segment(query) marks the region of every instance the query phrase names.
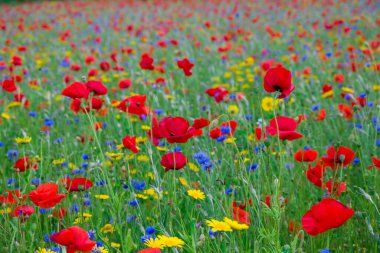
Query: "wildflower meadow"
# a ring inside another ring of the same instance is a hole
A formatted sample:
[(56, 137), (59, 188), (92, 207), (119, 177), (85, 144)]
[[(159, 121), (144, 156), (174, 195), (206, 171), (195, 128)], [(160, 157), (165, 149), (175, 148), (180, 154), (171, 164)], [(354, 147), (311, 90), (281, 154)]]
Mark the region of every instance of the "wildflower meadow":
[(93, 252), (153, 253), (186, 252), (213, 253), (239, 252), (300, 253), (380, 253), (380, 2), (375, 0), (206, 0), (109, 0), (67, 1), (1, 1), (0, 9), (0, 252), (57, 253)]

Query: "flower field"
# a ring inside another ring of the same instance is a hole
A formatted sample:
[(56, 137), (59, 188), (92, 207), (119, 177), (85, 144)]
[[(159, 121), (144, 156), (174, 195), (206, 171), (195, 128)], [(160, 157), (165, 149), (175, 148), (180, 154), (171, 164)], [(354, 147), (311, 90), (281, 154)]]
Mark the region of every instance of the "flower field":
[(167, 253), (194, 252), (207, 253), (244, 252), (337, 252), (380, 252), (380, 31), (379, 2), (368, 0), (260, 1), (220, 0), (200, 1), (194, 0), (100, 1), (45, 1), (0, 3), (0, 252), (66, 253), (85, 252)]

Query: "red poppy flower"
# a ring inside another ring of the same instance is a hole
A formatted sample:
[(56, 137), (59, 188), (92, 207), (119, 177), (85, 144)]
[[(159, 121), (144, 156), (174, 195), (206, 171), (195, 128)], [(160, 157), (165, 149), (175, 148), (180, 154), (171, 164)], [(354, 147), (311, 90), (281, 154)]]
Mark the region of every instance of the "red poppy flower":
[(4, 80), (2, 83), (2, 89), (7, 92), (11, 93), (17, 90), (17, 87), (14, 81), (12, 80)]
[(85, 59), (85, 63), (88, 65), (90, 65), (90, 64), (95, 62), (96, 60), (94, 56), (90, 55), (91, 56), (87, 56)]
[(157, 79), (156, 77), (155, 83), (158, 84), (165, 84), (166, 82), (166, 80), (162, 77), (158, 77)]
[(230, 129), (229, 133), (225, 135), (230, 136), (234, 135), (234, 133), (237, 127), (237, 122), (234, 120), (229, 120), (231, 121), (223, 122), (221, 125), (221, 127), (229, 127)]
[(98, 75), (98, 70), (93, 68), (94, 69), (89, 69), (88, 72), (88, 77), (94, 77)]
[(327, 151), (327, 156), (322, 157), (322, 161), (324, 162), (324, 167), (329, 167), (333, 170), (337, 169), (340, 166), (344, 167), (351, 163), (352, 161), (355, 157), (355, 152), (350, 149), (343, 146), (340, 146), (336, 151), (334, 147), (330, 147)]
[(229, 98), (229, 94), (228, 90), (227, 90), (222, 87), (218, 87), (214, 88), (210, 88), (206, 90), (206, 94), (210, 95), (209, 96), (214, 98), (217, 103), (220, 103), (222, 101), (227, 101)]
[[(283, 197), (284, 196), (280, 196), (278, 199), (278, 204), (279, 202), (280, 207), (284, 207), (285, 205), (286, 203), (287, 205), (288, 199)], [(271, 196), (266, 196), (264, 200), (264, 202), (270, 209), (271, 207)]]
[(327, 182), (326, 181), (325, 187), (328, 191), (331, 195), (332, 194), (336, 197), (338, 197), (341, 193), (346, 191), (346, 182), (338, 182), (334, 183), (332, 179)]
[(128, 149), (132, 151), (132, 152), (136, 154), (137, 152), (138, 154), (138, 149), (136, 145), (136, 136), (131, 137), (128, 135), (126, 135), (122, 140), (123, 146)]
[(34, 209), (32, 206), (26, 205), (18, 205), (14, 210), (9, 213), (10, 216), (15, 217), (19, 217), (21, 221), (25, 221), (26, 219), (30, 218), (30, 216), (34, 213)]
[(367, 103), (366, 97), (357, 97), (354, 102), (351, 103), (352, 108), (354, 105), (360, 105), (361, 107), (365, 107)]
[[(100, 99), (98, 98), (95, 97), (91, 98), (91, 108), (95, 110), (100, 110), (102, 106), (105, 101), (104, 99)], [(86, 110), (89, 111), (90, 111), (90, 107), (88, 104)]]
[(69, 107), (71, 111), (75, 112), (73, 113), (78, 113), (80, 111), (81, 107), (81, 99), (72, 99), (70, 105), (70, 107)]
[(106, 95), (108, 91), (107, 87), (104, 86), (100, 81), (90, 80), (85, 84), (87, 88), (90, 92), (93, 92), (95, 96), (99, 96)]
[(118, 59), (117, 61), (117, 54), (118, 53), (114, 52), (112, 53), (111, 53), (110, 57), (113, 62), (117, 63)]
[(255, 130), (255, 135), (257, 140), (260, 141), (262, 139), (266, 139), (266, 133), (262, 131), (262, 128), (258, 127), (256, 127)]
[(72, 98), (72, 99), (81, 98), (87, 99), (89, 95), (90, 92), (86, 85), (83, 84), (79, 82), (75, 82), (65, 88), (62, 92), (61, 94), (64, 96)]
[(81, 66), (78, 64), (73, 63), (70, 67), (71, 70), (73, 71), (77, 71), (77, 72), (81, 70)]
[(70, 192), (75, 192), (84, 191), (92, 187), (93, 185), (92, 181), (90, 179), (83, 177), (70, 179), (69, 177), (66, 177), (60, 181), (64, 184), (66, 189)]
[(127, 98), (121, 101), (117, 108), (125, 112), (132, 114), (141, 116), (142, 115), (147, 115), (148, 111), (148, 107), (145, 104), (146, 99), (146, 95), (136, 95)]
[(216, 139), (221, 136), (222, 136), (222, 133), (219, 127), (212, 129), (209, 134), (212, 139)]
[(337, 83), (344, 83), (345, 81), (345, 76), (343, 74), (339, 73), (340, 74), (336, 74), (334, 77), (334, 81)]
[(154, 68), (153, 64), (154, 60), (148, 53), (145, 53), (141, 55), (141, 59), (139, 64), (141, 68), (141, 69), (148, 70), (154, 70)]
[(301, 229), (301, 224), (297, 222), (297, 223), (293, 221), (289, 221), (288, 224), (288, 229), (289, 233), (292, 233), (293, 235), (297, 235), (298, 233), (302, 228)]
[(17, 160), (16, 161), (14, 166), (12, 167), (16, 169), (16, 172), (23, 172), (28, 169), (32, 168), (36, 170), (38, 166), (37, 164), (32, 164), (34, 163), (29, 162), (29, 157), (24, 157)]
[(303, 135), (295, 131), (297, 127), (297, 123), (294, 119), (287, 117), (283, 116), (279, 116), (269, 121), (270, 125), (266, 127), (266, 132), (270, 135), (274, 136), (279, 135), (280, 140), (293, 140), (301, 138)]
[(158, 122), (156, 117), (153, 117), (152, 122), (152, 126), (151, 130), (148, 130), (147, 133), (149, 137), (155, 146), (157, 146), (159, 143), (158, 139), (164, 138), (164, 134)]
[(63, 207), (60, 207), (58, 210), (54, 211), (53, 216), (54, 217), (59, 218), (57, 219), (62, 220), (65, 215), (66, 215), (66, 211), (67, 209)]
[(180, 152), (173, 152), (163, 155), (160, 163), (164, 168), (165, 166), (165, 172), (166, 172), (173, 169), (174, 170), (179, 170), (186, 166), (187, 162), (187, 157), (183, 154)]
[(161, 253), (160, 249), (158, 248), (147, 248), (145, 249), (141, 250), (137, 253)]
[(58, 185), (53, 183), (45, 183), (47, 184), (42, 184), (38, 186), (36, 190), (31, 191), (29, 194), (29, 198), (35, 205), (40, 207), (43, 208), (51, 208), (53, 207), (61, 201), (67, 195), (63, 194), (58, 194)]
[(262, 64), (260, 64), (262, 69), (265, 71), (268, 71), (269, 70), (271, 66), (275, 65), (275, 64), (274, 60), (270, 59), (271, 60), (267, 60), (260, 63)]
[(292, 76), (290, 71), (284, 68), (280, 67), (276, 67), (268, 70), (264, 78), (264, 87), (265, 91), (270, 92), (281, 92), (281, 94), (277, 97), (280, 98), (284, 98), (290, 95), (290, 94), (295, 88), (295, 87), (292, 83)]
[(132, 81), (129, 79), (123, 79), (125, 80), (120, 80), (119, 84), (118, 85), (119, 89), (125, 89), (129, 88), (132, 84)]
[(301, 149), (297, 151), (294, 156), (294, 159), (299, 162), (312, 162), (316, 160), (318, 156), (318, 152), (314, 150), (310, 149), (306, 150), (301, 150)]
[(322, 188), (323, 182), (323, 177), (325, 170), (320, 161), (320, 160), (316, 163), (315, 167), (312, 167), (311, 164), (308, 164), (308, 170), (304, 171), (307, 178), (311, 183), (320, 188)]
[(11, 190), (7, 190), (7, 195), (0, 195), (0, 203), (5, 204), (16, 204), (20, 201), (22, 201), (28, 196), (24, 195), (21, 195), (19, 190), (17, 189), (15, 189), (14, 191), (14, 195), (13, 192)]
[(372, 160), (373, 165), (368, 166), (368, 168), (369, 170), (373, 168), (374, 167), (379, 169), (380, 167), (380, 157), (376, 158), (377, 157), (373, 157), (371, 158)]
[(194, 64), (193, 64), (186, 58), (185, 58), (182, 60), (177, 61), (177, 66), (181, 69), (182, 69), (186, 77), (187, 76), (191, 76), (192, 74), (191, 69), (193, 68)]
[(23, 62), (22, 64), (22, 57), (16, 55), (12, 57), (12, 64), (15, 66), (22, 66)]
[(110, 67), (110, 63), (106, 61), (102, 61), (99, 66), (102, 71), (109, 71), (111, 66)]
[(23, 104), (24, 108), (28, 108), (30, 106), (30, 102), (29, 101), (25, 96), (25, 95), (21, 93), (19, 94), (14, 94), (14, 101), (19, 102)]
[(354, 210), (331, 198), (327, 198), (322, 200), (321, 202), (315, 205), (308, 211), (304, 215), (301, 220), (303, 229), (310, 235), (315, 236), (328, 230), (342, 226), (345, 222), (351, 218), (354, 213)]
[(233, 216), (234, 220), (239, 221), (237, 222), (243, 223), (247, 225), (250, 225), (250, 216), (249, 212), (245, 211), (246, 204), (244, 201), (244, 204), (239, 205), (238, 206), (236, 202), (233, 202)]
[(166, 138), (169, 143), (186, 143), (193, 135), (195, 131), (195, 128), (189, 128), (189, 122), (185, 119), (181, 117), (164, 117), (166, 118), (161, 119), (159, 123), (160, 130), (161, 130), (164, 137), (165, 138)]
[(67, 247), (66, 249), (67, 253), (74, 253), (77, 251), (83, 252), (87, 252), (91, 251), (96, 244), (96, 242), (90, 240), (87, 231), (77, 226), (72, 226), (50, 236), (50, 240), (54, 242)]
[(193, 123), (192, 127), (196, 129), (200, 129), (206, 127), (210, 124), (210, 121), (206, 119), (202, 118), (198, 118), (200, 119), (195, 119)]
[(339, 103), (338, 108), (343, 117), (347, 119), (352, 119), (354, 115), (354, 114), (350, 106), (346, 104), (340, 104)]
[(323, 121), (326, 117), (326, 109), (321, 109), (319, 112), (318, 116), (317, 121)]

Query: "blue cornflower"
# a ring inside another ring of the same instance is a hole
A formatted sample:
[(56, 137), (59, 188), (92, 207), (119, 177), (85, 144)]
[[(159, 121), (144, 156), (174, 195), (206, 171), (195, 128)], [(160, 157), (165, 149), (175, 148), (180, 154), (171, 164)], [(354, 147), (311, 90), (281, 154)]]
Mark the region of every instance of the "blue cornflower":
[(49, 126), (49, 127), (53, 125), (55, 124), (53, 123), (55, 123), (53, 119), (47, 118), (44, 119), (44, 124), (45, 126)]
[(39, 114), (37, 112), (33, 111), (32, 111), (28, 113), (28, 116), (33, 117), (35, 117)]
[(145, 242), (145, 241), (150, 239), (151, 238), (153, 237), (150, 235), (145, 235), (141, 237), (140, 236), (140, 240), (141, 242)]
[(225, 194), (228, 195), (232, 193), (233, 191), (232, 187), (230, 187), (225, 190)]
[(150, 226), (148, 226), (145, 230), (146, 233), (150, 235), (154, 234), (155, 232), (155, 228)]
[(258, 166), (257, 164), (252, 164), (247, 166), (249, 167), (248, 168), (247, 167), (248, 171), (256, 170)]
[(135, 206), (139, 205), (139, 204), (138, 200), (130, 200), (132, 201), (128, 201), (128, 204), (131, 206)]
[(40, 183), (40, 179), (39, 178), (35, 178), (31, 180), (31, 184), (34, 185), (38, 186)]
[(128, 216), (127, 218), (127, 222), (129, 223), (135, 220), (136, 220), (137, 216), (133, 215), (132, 216)]
[(132, 184), (136, 191), (140, 191), (144, 189), (146, 185), (147, 184), (143, 181), (139, 182), (141, 181), (136, 180), (132, 180)]
[(216, 139), (218, 143), (219, 142), (225, 142), (223, 141), (227, 138), (225, 137), (227, 136), (223, 135), (221, 136)]
[(7, 157), (10, 159), (17, 158), (19, 154), (20, 153), (16, 150), (12, 149), (7, 152)]
[(60, 137), (55, 140), (54, 141), (55, 144), (58, 144), (63, 142), (63, 137)]

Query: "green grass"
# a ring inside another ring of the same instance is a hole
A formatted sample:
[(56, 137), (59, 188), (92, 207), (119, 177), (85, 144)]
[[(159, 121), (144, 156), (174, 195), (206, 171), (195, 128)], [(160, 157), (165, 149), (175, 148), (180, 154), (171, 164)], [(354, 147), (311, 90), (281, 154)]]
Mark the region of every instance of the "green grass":
[[(0, 150), (0, 192), (17, 189), (26, 194), (35, 189), (31, 179), (39, 178), (41, 183), (51, 182), (58, 183), (67, 173), (74, 177), (70, 168), (52, 164), (55, 159), (63, 159), (79, 168), (82, 163), (94, 164), (84, 169), (86, 177), (93, 181), (94, 186), (85, 192), (67, 193), (64, 187), (60, 187), (59, 192), (68, 194), (53, 210), (43, 213), (27, 198), (24, 203), (35, 207), (35, 212), (25, 223), (3, 212), (0, 217), (0, 252), (33, 252), (39, 248), (52, 248), (58, 244), (44, 241), (44, 236), (71, 226), (82, 213), (92, 214), (91, 219), (76, 225), (95, 232), (95, 241), (102, 241), (109, 252), (137, 252), (146, 246), (140, 241), (147, 226), (154, 226), (157, 235), (176, 236), (186, 242), (183, 248), (165, 248), (161, 252), (318, 252), (326, 247), (332, 252), (378, 252), (380, 227), (379, 169), (367, 170), (373, 156), (380, 156), (376, 141), (380, 139), (371, 118), (380, 116), (379, 93), (372, 88), (379, 83), (379, 73), (372, 68), (378, 62), (379, 48), (372, 50), (372, 58), (366, 57), (360, 52), (378, 37), (377, 13), (380, 5), (374, 3), (366, 7), (365, 1), (333, 5), (327, 19), (320, 15), (326, 8), (319, 3), (302, 10), (283, 3), (267, 14), (262, 12), (270, 8), (261, 1), (238, 5), (239, 16), (229, 21), (226, 15), (212, 13), (211, 9), (216, 8), (221, 12), (224, 7), (230, 14), (234, 3), (219, 5), (199, 2), (173, 3), (164, 1), (157, 4), (148, 1), (122, 7), (116, 2), (108, 3), (88, 2), (84, 4), (51, 2), (36, 3), (30, 6), (20, 5), (22, 9), (32, 11), (28, 15), (16, 11), (16, 6), (9, 7), (12, 11), (0, 10), (2, 19), (6, 20), (7, 31), (0, 31), (0, 60), (9, 65), (11, 57), (16, 54), (23, 56), (23, 66), (15, 68), (14, 75), (21, 75), (24, 79), (18, 85), (30, 102), (30, 108), (16, 107), (7, 109), (7, 105), (13, 100), (12, 94), (0, 91), (0, 112), (9, 114), (10, 119), (2, 118), (0, 140), (4, 145)], [(354, 216), (342, 226), (314, 237), (301, 230), (295, 235), (288, 231), (289, 220), (301, 228), (301, 216), (326, 196), (327, 192), (312, 185), (303, 173), (308, 164), (294, 161), (293, 154), (305, 146), (310, 146), (324, 156), (329, 145), (350, 147), (361, 162), (338, 170), (336, 176), (329, 168), (324, 176), (326, 180), (334, 176), (347, 183), (347, 191), (336, 199), (355, 210)], [(135, 93), (147, 95), (147, 105), (152, 109), (164, 109), (162, 116), (184, 116), (191, 124), (195, 118), (204, 117), (212, 122), (201, 137), (192, 138), (185, 144), (166, 144), (167, 150), (180, 147), (190, 162), (200, 167), (193, 155), (202, 150), (215, 163), (211, 170), (194, 172), (187, 166), (182, 170), (165, 172), (160, 163), (163, 154), (149, 140), (143, 126), (151, 126), (151, 118), (143, 122), (110, 106), (112, 99), (120, 100)], [(126, 66), (123, 72), (111, 71), (99, 74), (110, 91), (104, 98), (108, 112), (104, 117), (92, 112), (75, 114), (69, 110), (70, 99), (59, 95), (65, 86), (63, 76), (68, 74), (80, 82), (90, 68), (97, 68), (101, 60), (110, 61), (109, 55), (114, 51), (118, 52), (119, 63)], [(277, 94), (267, 94), (262, 87), (264, 73), (259, 64), (268, 59), (275, 59), (292, 72), (295, 89), (287, 102), (281, 102), (275, 110), (264, 112), (260, 101), (267, 96), (275, 98)], [(290, 142), (269, 135), (265, 141), (249, 141), (260, 118), (265, 126), (276, 114), (295, 118), (302, 114), (307, 114), (307, 120), (300, 123), (296, 130), (304, 135), (301, 139)], [(243, 203), (245, 199), (253, 201), (245, 209), (250, 213), (251, 224), (249, 229), (224, 233), (211, 237), (205, 220), (231, 218), (233, 202)], [(374, 102), (372, 107), (354, 108), (355, 114), (351, 121), (340, 116), (337, 104), (351, 104), (340, 96), (341, 90), (333, 75), (342, 72), (346, 79), (345, 86), (353, 89), (355, 98), (365, 92), (367, 100)], [(161, 59), (166, 61), (164, 74), (139, 69), (140, 55), (149, 50), (150, 42), (156, 43), (157, 31), (166, 27), (169, 32), (159, 40), (178, 39), (179, 47), (155, 48), (152, 54), (155, 66)], [(145, 142), (138, 144), (141, 151), (130, 159), (111, 161), (106, 152), (123, 152), (123, 158), (133, 154), (128, 150), (115, 151), (105, 143), (110, 140), (116, 146), (126, 134), (146, 138)], [(243, 92), (246, 98), (238, 102), (218, 103), (204, 93), (206, 89), (217, 84), (228, 84), (229, 93)], [(234, 119), (239, 123), (232, 143), (221, 143), (208, 137), (208, 131), (224, 122)], [(20, 156), (41, 157), (37, 170), (30, 169), (22, 173), (14, 173), (14, 160), (7, 158), (7, 151), (17, 149)], [(132, 180), (145, 181), (145, 189), (153, 188), (161, 194), (159, 198), (139, 199), (139, 206), (128, 205), (137, 192), (132, 185)], [(332, 22), (336, 19), (343, 19), (345, 23), (362, 31), (365, 41), (352, 31), (346, 36), (337, 28), (327, 32), (323, 27), (323, 21)], [(233, 49), (226, 53), (218, 53), (218, 48), (226, 43), (211, 43), (210, 36), (214, 35), (221, 39), (228, 32), (236, 32), (238, 28), (244, 29), (244, 35), (238, 35), (231, 42)], [(356, 61), (361, 67), (354, 73), (347, 68), (337, 69), (337, 63), (349, 63), (349, 54), (346, 49), (350, 45), (356, 49)], [(193, 75), (187, 78), (175, 61), (186, 57), (194, 61)], [(317, 104), (328, 111), (325, 121), (315, 121), (311, 108)], [(78, 73), (59, 65), (65, 56), (83, 67)], [(197, 187), (205, 192), (206, 200), (195, 200), (186, 194), (187, 189)], [(124, 31), (127, 24), (133, 24), (135, 29), (142, 25), (144, 40)], [(53, 29), (30, 31), (26, 28), (37, 22), (49, 22)], [(129, 77), (134, 82), (130, 89), (121, 91), (117, 89), (119, 79)], [(324, 83), (333, 84), (334, 98), (321, 98)], [(240, 75), (230, 69), (252, 56), (255, 60), (253, 64), (239, 69)], [(68, 208), (67, 215), (60, 221), (51, 215), (59, 207)], [(282, 33), (281, 38), (271, 38), (263, 28), (267, 25)], [(40, 131), (46, 118), (55, 120), (48, 135)], [(32, 136), (32, 142), (23, 145), (16, 144), (15, 137)], [(106, 234), (99, 231), (104, 225), (112, 222), (116, 231)], [(98, 61), (89, 67), (84, 64), (84, 58), (92, 53)], [(157, 77), (164, 77), (167, 85), (154, 88), (152, 84)], [(105, 122), (108, 128), (98, 131), (94, 130), (94, 122)], [(71, 36), (65, 41), (60, 40), (59, 33), (71, 29)], [(129, 55), (120, 53), (121, 47), (132, 47), (136, 53)], [(320, 54), (342, 52), (322, 62)], [(24, 33), (17, 30), (19, 17), (24, 17)], [(301, 26), (311, 35), (299, 39), (295, 33), (302, 31)], [(110, 28), (114, 16), (118, 21), (119, 32)], [(238, 105), (239, 112), (231, 115), (228, 109), (230, 105)], [(267, 207), (264, 202), (265, 196), (272, 196), (272, 208)], [(276, 201), (281, 195), (289, 201), (283, 207)], [(77, 140), (82, 135), (94, 138), (82, 144)], [(88, 19), (102, 28), (96, 35)], [(41, 89), (34, 89), (28, 84), (30, 80), (36, 80)], [(308, 78), (299, 74), (306, 68), (311, 68), (311, 74)], [(316, 40), (322, 40), (324, 47), (319, 53), (316, 48)], [(22, 45), (28, 46), (27, 52), (19, 53), (15, 50)], [(318, 29), (313, 31), (311, 23), (317, 19), (320, 23)], [(83, 203), (86, 193), (92, 204), (85, 207)], [(203, 22), (211, 20), (212, 29), (205, 29)], [(247, 171), (248, 164), (257, 164), (257, 170)], [(179, 177), (185, 178), (190, 186), (180, 185)], [(0, 70), (1, 77), (10, 76), (9, 70)], [(105, 201), (94, 197), (99, 194), (109, 195)], [(68, 211), (76, 203), (79, 208), (77, 213)], [(100, 44), (92, 43), (97, 35), (103, 39)], [(296, 53), (300, 60), (296, 63), (289, 58)], [(22, 75), (22, 68), (29, 68), (29, 75)], [(257, 23), (250, 22), (256, 15), (261, 17)], [(359, 14), (349, 13), (356, 7), (360, 8)], [(107, 183), (103, 186), (95, 185), (100, 179)], [(36, 117), (27, 116), (32, 110), (38, 113)], [(90, 154), (87, 162), (82, 159), (83, 154)], [(138, 161), (140, 155), (147, 156), (146, 161)], [(266, 151), (255, 152), (263, 144)], [(224, 192), (231, 187), (234, 192), (228, 195)], [(221, 55), (228, 55), (228, 60), (222, 62)], [(294, 52), (287, 51), (290, 44), (295, 48)], [(257, 78), (253, 82), (249, 81), (249, 74)], [(111, 247), (111, 242), (119, 243), (120, 247)], [(356, 16), (359, 22), (348, 24)], [(159, 23), (171, 19), (174, 24)], [(360, 123), (363, 128), (349, 127)], [(270, 50), (266, 55), (260, 53), (264, 49)], [(194, 45), (195, 41), (202, 43), (199, 48)], [(64, 142), (54, 143), (61, 136)], [(130, 216), (136, 216), (135, 220), (128, 222)], [(292, 10), (292, 16), (287, 16), (287, 10)], [(7, 39), (13, 42), (9, 45), (4, 45)], [(71, 48), (70, 43), (76, 43), (76, 49)], [(41, 64), (36, 64), (36, 59), (43, 59)], [(9, 185), (10, 177), (17, 181)], [(241, 53), (234, 52), (241, 46)], [(252, 120), (244, 119), (251, 114)], [(227, 78), (225, 72), (233, 73)], [(192, 17), (183, 17), (192, 12)]]

